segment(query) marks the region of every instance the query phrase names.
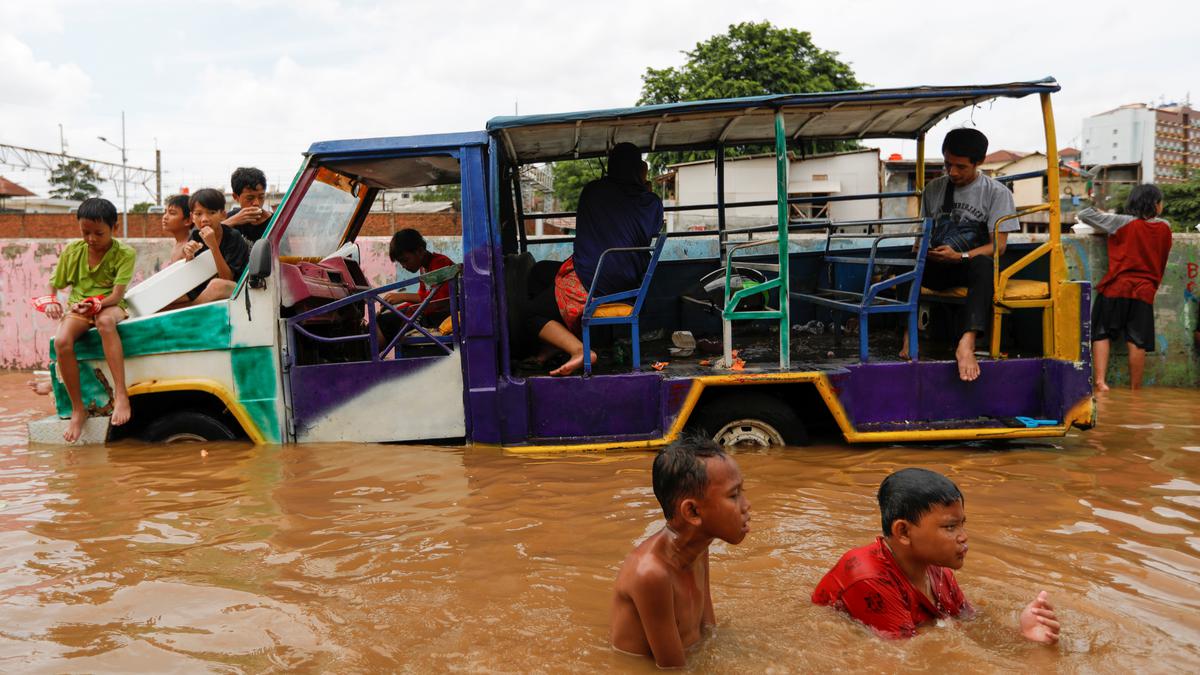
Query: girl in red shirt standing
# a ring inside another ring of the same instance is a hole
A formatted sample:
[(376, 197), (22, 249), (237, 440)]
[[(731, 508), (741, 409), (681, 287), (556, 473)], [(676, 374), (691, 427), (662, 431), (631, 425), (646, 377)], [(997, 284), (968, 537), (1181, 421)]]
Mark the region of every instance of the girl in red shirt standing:
[(1097, 285), (1092, 318), (1093, 357), (1096, 391), (1109, 391), (1106, 379), (1111, 340), (1124, 337), (1128, 345), (1130, 378), (1133, 390), (1141, 387), (1146, 352), (1155, 350), (1153, 301), (1164, 275), (1172, 238), (1169, 224), (1159, 217), (1163, 209), (1163, 195), (1160, 189), (1150, 183), (1133, 188), (1126, 202), (1127, 216), (1105, 214), (1092, 209), (1081, 210), (1078, 219), (1108, 234), (1108, 272)]

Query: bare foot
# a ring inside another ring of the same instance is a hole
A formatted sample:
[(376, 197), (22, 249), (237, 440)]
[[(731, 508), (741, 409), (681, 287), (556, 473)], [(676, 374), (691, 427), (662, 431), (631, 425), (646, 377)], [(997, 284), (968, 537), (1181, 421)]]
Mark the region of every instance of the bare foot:
[(959, 376), (962, 381), (969, 382), (976, 380), (979, 376), (981, 371), (977, 360), (971, 347), (960, 344), (956, 350), (956, 358), (958, 365)]
[(110, 418), (110, 422), (113, 426), (117, 426), (127, 423), (131, 416), (131, 408), (128, 396), (114, 395), (114, 407), (113, 412)]
[(86, 411), (73, 411), (67, 431), (63, 435), (64, 440), (68, 443), (73, 443), (78, 440), (81, 435), (84, 424), (87, 418)]
[(26, 383), (34, 393), (38, 395), (49, 395), (52, 390), (52, 384), (48, 381), (30, 380)]
[(909, 339), (907, 331), (903, 334), (903, 340), (901, 349), (898, 355), (900, 359), (905, 360), (910, 360), (909, 347)]
[(1106, 383), (1102, 381), (1095, 382), (1095, 390), (1098, 392), (1107, 392), (1111, 389)]
[[(549, 372), (550, 376), (563, 376), (570, 375), (582, 368), (584, 357), (582, 352), (573, 356), (564, 364), (558, 368)], [(594, 364), (598, 358), (594, 350), (591, 354), (591, 362)]]

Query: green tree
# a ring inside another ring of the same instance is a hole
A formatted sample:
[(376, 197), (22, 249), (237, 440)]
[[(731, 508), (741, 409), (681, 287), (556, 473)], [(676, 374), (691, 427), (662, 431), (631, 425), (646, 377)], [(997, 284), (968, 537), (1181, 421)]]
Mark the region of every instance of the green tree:
[(455, 184), (433, 185), (413, 192), (412, 197), (413, 201), (430, 202), (453, 202), (453, 211), (459, 211), (461, 202), (461, 185), (456, 183)]
[[(1163, 216), (1171, 225), (1174, 232), (1193, 232), (1195, 225), (1200, 224), (1200, 173), (1195, 173), (1187, 181), (1179, 183), (1161, 183), (1157, 184), (1163, 193)], [(1132, 185), (1121, 185), (1112, 191), (1102, 208), (1126, 214), (1125, 203), (1132, 189)]]
[(570, 160), (555, 162), (552, 166), (552, 184), (554, 196), (560, 211), (575, 211), (578, 206), (580, 192), (587, 183), (602, 176), (602, 167), (601, 160), (597, 158), (582, 160)]
[(144, 213), (149, 213), (149, 209), (155, 204), (152, 202), (139, 202), (130, 208), (130, 212), (135, 214)]
[(67, 199), (81, 201), (91, 197), (96, 197), (102, 194), (97, 184), (104, 181), (91, 166), (84, 162), (76, 159), (65, 160), (52, 170), (50, 180), (51, 187), (50, 198)]
[[(849, 64), (839, 60), (837, 52), (822, 49), (815, 45), (809, 32), (776, 27), (769, 22), (748, 22), (731, 25), (725, 34), (716, 35), (696, 45), (694, 50), (683, 52), (688, 59), (682, 67), (646, 68), (639, 105), (762, 95), (855, 90), (863, 88)], [(658, 171), (667, 163), (712, 158), (712, 152), (688, 152), (652, 157), (651, 164)], [(803, 146), (808, 152), (823, 152), (856, 147), (855, 143), (833, 142)], [(727, 155), (731, 156), (772, 150), (760, 147), (727, 147)]]
[(1200, 223), (1200, 173), (1192, 175), (1190, 179), (1183, 183), (1163, 184), (1158, 185), (1164, 194), (1164, 208), (1163, 215), (1171, 224), (1174, 231), (1181, 232), (1194, 232), (1194, 227)]

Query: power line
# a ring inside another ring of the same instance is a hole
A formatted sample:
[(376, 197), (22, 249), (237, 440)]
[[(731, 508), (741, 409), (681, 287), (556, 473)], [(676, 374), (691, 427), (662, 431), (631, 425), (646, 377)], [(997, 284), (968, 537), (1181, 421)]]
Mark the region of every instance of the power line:
[[(124, 189), (122, 177), (123, 165), (61, 153), (56, 153), (0, 143), (0, 165), (6, 165), (16, 168), (39, 170), (51, 173), (66, 160), (76, 160), (91, 166), (104, 179), (119, 187), (117, 191), (120, 197)], [(154, 170), (130, 166), (125, 169), (128, 182), (142, 186), (152, 199), (156, 196), (154, 186), (160, 178), (159, 173)]]

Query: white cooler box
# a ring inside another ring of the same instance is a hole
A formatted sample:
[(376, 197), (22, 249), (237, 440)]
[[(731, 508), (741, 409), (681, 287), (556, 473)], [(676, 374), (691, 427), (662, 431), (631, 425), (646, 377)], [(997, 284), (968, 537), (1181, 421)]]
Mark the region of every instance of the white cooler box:
[(146, 316), (159, 311), (193, 288), (216, 276), (217, 271), (211, 250), (205, 250), (190, 261), (180, 260), (168, 266), (132, 288), (127, 292), (126, 297), (131, 317)]

